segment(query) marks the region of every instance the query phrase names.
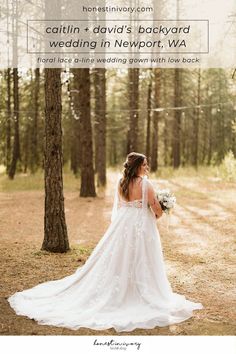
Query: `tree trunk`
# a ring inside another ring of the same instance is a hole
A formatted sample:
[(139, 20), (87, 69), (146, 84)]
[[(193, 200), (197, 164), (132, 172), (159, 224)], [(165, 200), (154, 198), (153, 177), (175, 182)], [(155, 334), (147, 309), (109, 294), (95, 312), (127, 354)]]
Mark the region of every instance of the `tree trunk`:
[(80, 124), (79, 120), (78, 120), (73, 117), (71, 117), (72, 121), (71, 123), (72, 133), (71, 156), (71, 169), (76, 177), (78, 174), (81, 163), (80, 162), (81, 155), (80, 140)]
[(29, 160), (30, 152), (30, 134), (32, 129), (31, 128), (31, 123), (29, 119), (27, 119), (25, 130), (24, 138), (22, 144), (23, 142), (22, 156), (24, 169), (24, 173), (27, 173)]
[[(181, 110), (175, 108), (174, 115), (173, 129), (172, 136), (172, 146), (173, 166), (174, 168), (178, 168), (180, 166), (181, 162), (181, 156), (180, 145), (181, 135), (180, 137), (181, 131)], [(174, 106), (177, 107), (181, 106), (182, 99), (181, 96), (182, 72), (180, 68), (175, 68), (174, 75)], [(180, 7), (180, 0), (176, 0), (176, 17), (177, 21), (179, 19)], [(177, 52), (178, 54), (178, 49)]]
[(97, 174), (97, 186), (104, 186), (106, 183), (106, 69), (102, 68), (98, 68), (94, 70), (95, 101), (95, 170)]
[[(194, 124), (194, 160), (193, 162), (196, 169), (198, 168), (199, 152), (199, 126), (200, 112), (200, 108), (198, 107), (195, 111)], [(199, 106), (200, 104), (201, 98), (200, 93), (201, 95), (201, 69), (198, 69), (198, 80), (197, 99), (197, 105)]]
[(81, 182), (80, 197), (96, 197), (95, 186), (95, 180), (93, 162), (93, 155), (92, 132), (91, 120), (90, 97), (90, 72), (88, 68), (85, 69), (77, 69), (76, 71), (78, 74), (77, 81), (78, 79), (79, 91), (78, 98), (80, 110), (80, 114), (81, 142)]
[[(157, 172), (158, 164), (158, 140), (159, 120), (159, 116), (160, 112), (156, 111), (154, 111), (153, 116), (153, 125), (152, 144), (151, 165), (151, 171), (155, 172), (156, 170)], [(154, 72), (155, 90), (154, 96), (155, 108), (161, 107), (160, 106), (160, 99), (161, 79), (161, 69), (156, 68)]]
[(150, 133), (151, 125), (151, 108), (152, 104), (151, 103), (152, 85), (152, 77), (148, 85), (147, 103), (147, 123), (146, 140), (146, 155), (148, 162), (149, 164), (150, 162), (150, 139), (151, 131)]
[(210, 165), (211, 163), (212, 157), (213, 141), (213, 124), (212, 113), (210, 110), (208, 119), (209, 123), (209, 135), (208, 142), (209, 140), (208, 147), (208, 153), (207, 164)]
[(62, 164), (63, 160), (62, 155), (62, 139), (61, 116), (62, 109), (61, 102), (61, 90), (60, 69), (46, 69), (45, 70), (45, 160), (44, 164), (45, 176), (45, 203), (44, 226), (44, 240), (41, 249), (53, 252), (66, 252), (69, 248), (69, 243), (67, 234), (67, 230), (65, 218), (64, 204), (63, 187)]
[[(181, 110), (175, 108), (174, 115), (172, 143), (173, 166), (173, 167), (177, 169), (180, 165), (181, 160), (180, 159), (180, 142), (181, 136), (180, 138), (181, 128)], [(175, 86), (175, 93), (174, 106), (178, 108), (181, 104), (181, 69), (177, 68), (175, 70), (174, 84)]]
[(7, 70), (7, 115), (6, 134), (6, 169), (8, 175), (9, 173), (11, 156), (11, 113), (11, 70), (9, 67)]
[(34, 111), (32, 132), (31, 143), (31, 173), (35, 173), (37, 169), (39, 164), (38, 147), (38, 121), (39, 103), (40, 83), (40, 72), (39, 68), (36, 68), (35, 71), (34, 93)]
[[(218, 107), (217, 118), (218, 128), (219, 133), (217, 137), (218, 142), (217, 147), (218, 145), (218, 162), (221, 163), (224, 158), (226, 152), (225, 135), (225, 116), (224, 112), (223, 107)], [(218, 87), (219, 102), (221, 102), (224, 100), (222, 96), (223, 96), (222, 84), (224, 85), (223, 81), (221, 77), (220, 71), (219, 69), (218, 82)]]
[(137, 151), (138, 147), (138, 119), (139, 115), (138, 111), (139, 105), (139, 69), (137, 68), (131, 68), (129, 69), (128, 70), (128, 78), (129, 82), (128, 83), (129, 87), (128, 91), (129, 99), (129, 108), (130, 112), (129, 127), (128, 136), (127, 149), (127, 153), (134, 151)]
[(13, 93), (14, 105), (14, 113), (13, 111), (14, 117), (14, 136), (13, 149), (11, 165), (9, 169), (8, 177), (13, 180), (16, 172), (17, 165), (17, 161), (20, 160), (20, 148), (19, 127), (19, 94), (18, 79), (19, 81), (18, 74), (18, 70), (17, 68), (13, 68), (13, 89), (14, 95)]
[(79, 84), (78, 69), (71, 69), (71, 71), (74, 75), (72, 83), (72, 90), (75, 90), (74, 94), (70, 93), (70, 97), (72, 105), (72, 109), (73, 113), (71, 118), (72, 120), (71, 125), (72, 133), (71, 156), (71, 169), (76, 177), (81, 167), (81, 131), (80, 112), (79, 91)]
[[(168, 118), (169, 116), (167, 111), (164, 116), (164, 164), (166, 167), (169, 163), (169, 125)], [(170, 71), (167, 69), (163, 71), (162, 72), (162, 76), (163, 94), (163, 101), (165, 108), (167, 105), (168, 100), (167, 97), (167, 73)]]
[(9, 17), (10, 11), (9, 4), (9, 0), (7, 0), (6, 4), (7, 8), (7, 16), (6, 14), (7, 20), (7, 56), (8, 68), (6, 71), (7, 91), (7, 113), (6, 134), (6, 172), (9, 177), (9, 173), (11, 161), (11, 152), (12, 154), (11, 147), (11, 128), (12, 122), (11, 101), (11, 74), (12, 76), (10, 65), (10, 45), (9, 47), (10, 39), (10, 35), (9, 30), (10, 26)]

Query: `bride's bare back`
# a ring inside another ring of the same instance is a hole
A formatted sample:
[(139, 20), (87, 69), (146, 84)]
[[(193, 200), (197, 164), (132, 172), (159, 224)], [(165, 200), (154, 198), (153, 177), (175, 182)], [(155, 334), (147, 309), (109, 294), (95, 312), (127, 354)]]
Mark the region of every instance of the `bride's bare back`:
[[(142, 200), (142, 177), (139, 176), (136, 178), (130, 183), (129, 188), (129, 202), (131, 202), (137, 200)], [(157, 218), (161, 217), (163, 213), (161, 207), (157, 198), (155, 194), (155, 192), (151, 184), (149, 182), (148, 184), (147, 197), (148, 203), (151, 207), (152, 210)], [(119, 197), (123, 199), (121, 196)]]
[(142, 199), (142, 177), (137, 177), (130, 183), (129, 188), (129, 201), (140, 200)]

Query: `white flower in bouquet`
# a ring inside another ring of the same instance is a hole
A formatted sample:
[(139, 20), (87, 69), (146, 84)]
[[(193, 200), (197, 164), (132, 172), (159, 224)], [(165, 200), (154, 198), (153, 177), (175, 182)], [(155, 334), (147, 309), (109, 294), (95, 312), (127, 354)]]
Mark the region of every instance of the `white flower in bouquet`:
[(160, 190), (157, 190), (156, 193), (157, 198), (160, 204), (163, 211), (168, 214), (170, 213), (170, 210), (174, 208), (176, 201), (176, 197), (168, 190), (170, 189), (164, 189)]

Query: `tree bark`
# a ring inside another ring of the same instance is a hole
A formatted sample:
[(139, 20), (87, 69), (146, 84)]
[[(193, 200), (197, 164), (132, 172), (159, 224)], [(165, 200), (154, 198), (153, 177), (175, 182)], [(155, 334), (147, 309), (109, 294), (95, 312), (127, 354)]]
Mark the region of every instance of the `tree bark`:
[[(158, 140), (159, 122), (159, 118), (160, 112), (156, 111), (154, 111), (153, 116), (153, 123), (152, 144), (151, 165), (151, 171), (155, 172), (156, 170), (157, 172), (158, 164)], [(160, 106), (160, 99), (161, 79), (161, 69), (156, 68), (154, 72), (155, 89), (154, 96), (155, 108), (161, 107)]]
[(8, 175), (10, 179), (14, 179), (14, 178), (16, 171), (17, 165), (17, 161), (20, 160), (20, 148), (19, 127), (19, 83), (18, 70), (17, 68), (13, 68), (13, 87), (14, 113), (13, 111), (14, 117), (14, 137), (13, 148), (11, 166), (10, 166)]
[[(193, 162), (196, 169), (198, 168), (199, 154), (199, 127), (200, 113), (200, 109), (201, 108), (197, 107), (195, 111), (194, 124), (194, 160)], [(201, 69), (198, 69), (198, 77), (197, 96), (197, 104), (198, 106), (200, 105), (201, 97)]]
[(81, 160), (80, 162), (81, 157), (81, 153), (80, 132), (80, 122), (73, 117), (72, 118), (71, 127), (73, 130), (72, 135), (71, 154), (71, 169), (73, 172), (75, 176), (77, 176), (81, 165)]
[(208, 150), (207, 165), (210, 165), (211, 163), (212, 158), (213, 142), (213, 120), (212, 113), (209, 108), (210, 113), (209, 111), (208, 123), (209, 125), (209, 129), (208, 146)]
[[(71, 156), (71, 169), (73, 172), (75, 176), (77, 176), (80, 168), (81, 168), (81, 154), (82, 156), (81, 147), (81, 128), (80, 115), (81, 117), (80, 110), (79, 91), (79, 84), (78, 69), (71, 69), (71, 71), (74, 75), (72, 83), (72, 89), (75, 91), (74, 94), (71, 94), (70, 98), (72, 102), (74, 112), (71, 118), (72, 120), (71, 126), (72, 132)], [(74, 118), (79, 116), (79, 119)]]
[(39, 164), (38, 143), (38, 121), (39, 103), (40, 83), (40, 72), (39, 68), (36, 68), (34, 72), (35, 72), (34, 89), (34, 111), (32, 131), (31, 140), (31, 173), (35, 173), (37, 169)]
[(10, 66), (10, 48), (9, 44), (10, 42), (10, 38), (9, 27), (10, 29), (9, 14), (10, 10), (9, 5), (9, 0), (6, 3), (7, 7), (7, 54), (8, 68), (6, 71), (7, 91), (7, 113), (6, 134), (6, 171), (9, 177), (9, 173), (11, 161), (11, 137), (12, 121), (11, 102), (11, 78), (12, 74)]
[(76, 71), (78, 74), (77, 78), (79, 87), (78, 101), (79, 101), (80, 112), (79, 117), (80, 117), (81, 139), (81, 182), (80, 197), (96, 197), (95, 186), (95, 179), (93, 163), (93, 152), (92, 131), (91, 118), (90, 95), (90, 72), (87, 68), (85, 69), (77, 69)]
[[(181, 135), (180, 137), (181, 131), (181, 110), (175, 108), (174, 115), (173, 130), (172, 135), (172, 146), (173, 166), (174, 168), (178, 168), (180, 166), (181, 162), (181, 154), (180, 143)], [(182, 99), (181, 96), (182, 76), (182, 72), (180, 68), (175, 68), (174, 75), (174, 96), (175, 94), (174, 102), (174, 106), (177, 107), (181, 106)], [(179, 19), (180, 7), (180, 0), (176, 0), (176, 17), (177, 21)], [(177, 52), (178, 54), (178, 49)]]
[(27, 173), (29, 161), (30, 151), (30, 136), (32, 129), (30, 120), (28, 119), (26, 123), (25, 131), (22, 143), (23, 147), (22, 152), (22, 156), (24, 169), (24, 173)]
[(138, 147), (138, 122), (139, 114), (138, 110), (139, 104), (139, 69), (137, 68), (132, 68), (128, 69), (128, 83), (129, 87), (128, 91), (129, 99), (129, 107), (130, 113), (129, 126), (127, 146), (127, 153), (134, 151), (137, 151)]
[(7, 70), (7, 115), (6, 134), (6, 170), (8, 175), (9, 173), (11, 156), (11, 123), (12, 119), (11, 114), (11, 70), (9, 67)]
[[(180, 151), (180, 147), (181, 119), (181, 110), (175, 108), (174, 115), (172, 143), (173, 166), (173, 168), (178, 168), (179, 167), (181, 162)], [(175, 86), (175, 93), (174, 106), (178, 108), (181, 104), (181, 69), (177, 68), (175, 70), (174, 84)]]
[(94, 70), (95, 101), (95, 170), (97, 174), (97, 186), (105, 186), (106, 182), (106, 69), (102, 68), (98, 68)]
[[(164, 164), (166, 167), (169, 163), (169, 131), (168, 112), (166, 112), (164, 116)], [(170, 71), (167, 69), (162, 72), (162, 76), (163, 94), (163, 102), (165, 107), (166, 107), (168, 102), (167, 96), (167, 73)]]
[(69, 250), (69, 243), (66, 224), (64, 206), (63, 186), (62, 165), (63, 161), (62, 156), (62, 139), (61, 116), (62, 109), (61, 102), (61, 90), (60, 69), (51, 69), (46, 68), (45, 71), (45, 161), (44, 165), (45, 175), (45, 203), (44, 226), (44, 238), (42, 248), (44, 250), (61, 253)]
[(151, 108), (152, 104), (151, 103), (152, 85), (152, 77), (148, 85), (147, 103), (147, 123), (146, 140), (146, 155), (148, 162), (149, 164), (150, 162), (150, 149), (151, 141), (150, 143), (151, 127)]

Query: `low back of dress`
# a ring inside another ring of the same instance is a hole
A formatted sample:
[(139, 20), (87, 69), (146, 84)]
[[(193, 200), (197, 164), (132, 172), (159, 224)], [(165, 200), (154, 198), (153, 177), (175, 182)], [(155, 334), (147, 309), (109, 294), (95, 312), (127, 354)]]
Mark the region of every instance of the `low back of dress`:
[(140, 182), (138, 186), (137, 184), (131, 191), (130, 199), (131, 200), (127, 201), (123, 198), (121, 196), (119, 192), (119, 185), (121, 177), (122, 176), (119, 176), (116, 187), (115, 192), (113, 207), (112, 211), (111, 220), (113, 222), (117, 215), (118, 210), (119, 206), (124, 206), (124, 205), (136, 207), (141, 208), (146, 211), (147, 209), (147, 176), (144, 176)]
[(142, 182), (143, 178), (142, 177), (138, 178), (129, 184), (129, 201), (141, 200), (142, 198)]

